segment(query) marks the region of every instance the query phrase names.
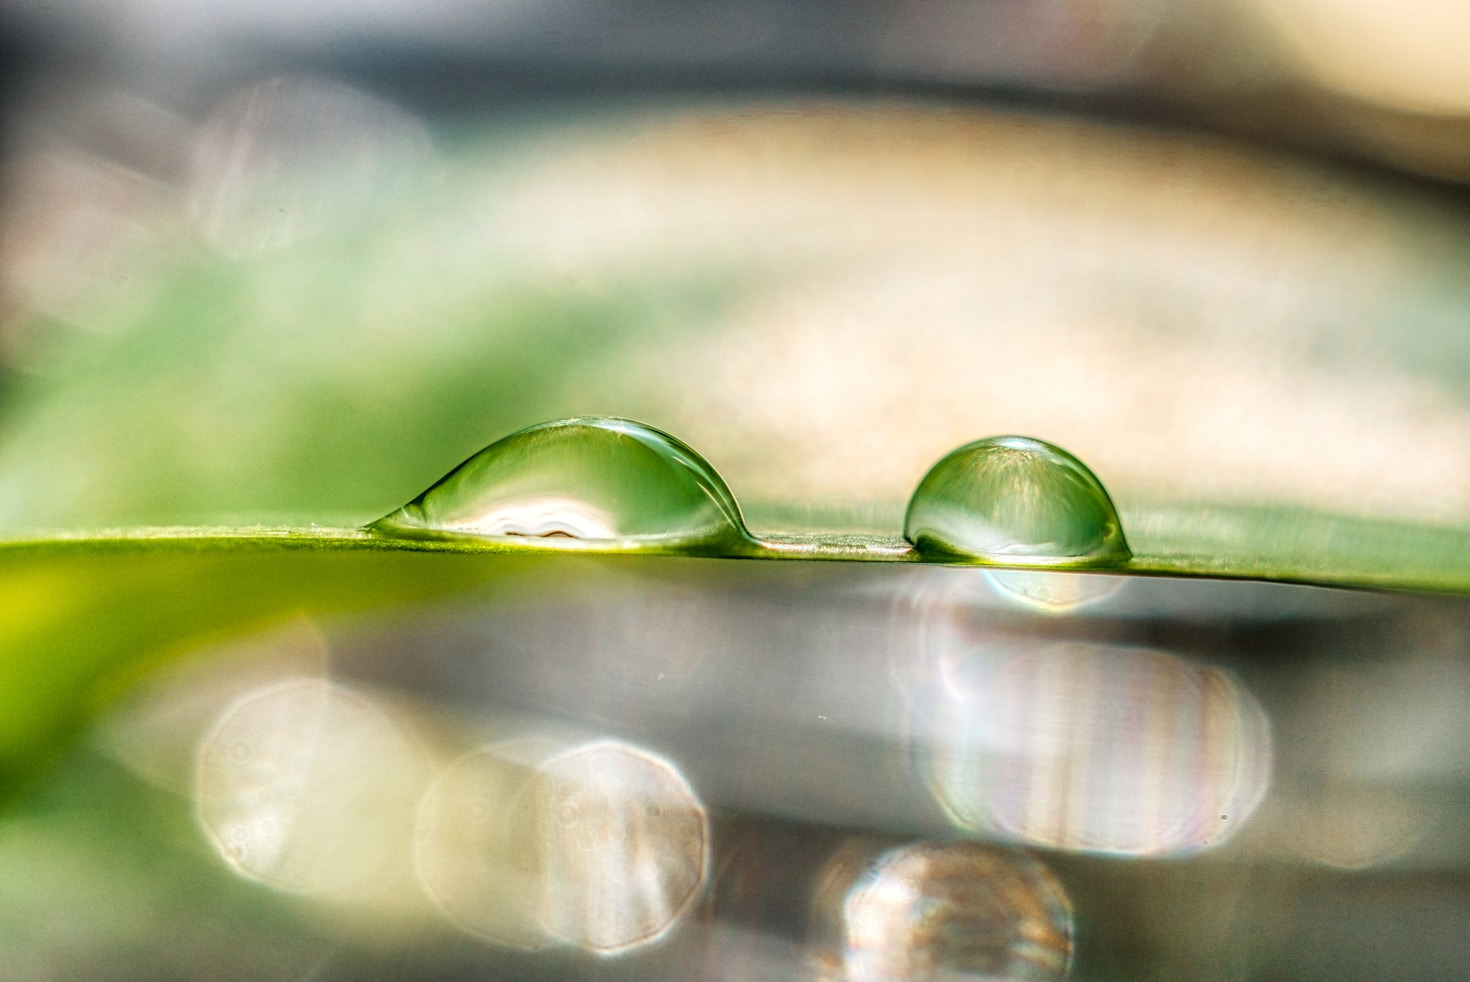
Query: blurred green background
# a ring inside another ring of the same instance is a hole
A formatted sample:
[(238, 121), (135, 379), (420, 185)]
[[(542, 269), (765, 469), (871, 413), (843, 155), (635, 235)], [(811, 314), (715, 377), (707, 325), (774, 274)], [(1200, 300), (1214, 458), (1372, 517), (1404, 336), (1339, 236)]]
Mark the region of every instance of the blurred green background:
[[(1312, 0), (1266, 9), (1136, 3), (867, 5), (871, 18), (842, 18), (831, 4), (611, 8), (586, 21), (553, 5), (522, 21), (467, 3), (418, 19), (397, 3), (294, 15), (185, 1), (94, 15), (83, 5), (16, 12), (6, 21), (12, 46), (30, 53), (12, 77), (0, 250), (0, 355), (7, 369), (0, 429), (0, 527), (14, 533), (145, 524), (359, 524), (395, 508), (476, 449), (525, 424), (588, 412), (640, 418), (682, 437), (708, 457), (754, 514), (777, 524), (891, 526), (923, 469), (953, 446), (990, 433), (1025, 432), (1065, 446), (1095, 468), (1125, 511), (1160, 505), (1269, 506), (1454, 528), (1470, 519), (1470, 221), (1463, 189), (1465, 84), (1451, 50), (1461, 15), (1429, 3), (1389, 35), (1366, 7), (1335, 10), (1336, 35), (1307, 31), (1329, 9)], [(1377, 29), (1381, 49), (1344, 78), (1332, 60)]]

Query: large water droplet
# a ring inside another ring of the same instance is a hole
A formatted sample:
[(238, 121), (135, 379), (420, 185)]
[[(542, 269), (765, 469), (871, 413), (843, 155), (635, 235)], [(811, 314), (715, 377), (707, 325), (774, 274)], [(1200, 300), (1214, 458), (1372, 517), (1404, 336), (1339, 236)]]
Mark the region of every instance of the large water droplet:
[(568, 545), (580, 540), (604, 548), (676, 548), (682, 551), (725, 552), (747, 540), (738, 506), (721, 477), (695, 451), (670, 435), (635, 421), (602, 417), (580, 417), (539, 424), (506, 437), (471, 457), (409, 504), (373, 524), (373, 528), (397, 534), (438, 537), (509, 537), (524, 544)]
[(1028, 437), (1006, 436), (983, 439), (955, 449), (934, 465), (921, 481), (909, 504), (904, 535), (923, 554), (941, 558), (971, 559), (990, 562), (1080, 566), (1113, 565), (1131, 557), (1115, 507), (1101, 483), (1082, 462), (1057, 446)]

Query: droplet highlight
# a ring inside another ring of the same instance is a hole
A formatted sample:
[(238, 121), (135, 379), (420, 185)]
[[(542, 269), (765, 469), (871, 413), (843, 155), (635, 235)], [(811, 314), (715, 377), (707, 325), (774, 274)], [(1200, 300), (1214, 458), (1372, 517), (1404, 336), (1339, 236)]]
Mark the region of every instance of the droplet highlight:
[(554, 940), (610, 956), (652, 942), (673, 928), (692, 906), (708, 877), (710, 820), (696, 793), (673, 764), (629, 743), (608, 739), (560, 748), (557, 741), (530, 739), (477, 749), (446, 769), (420, 803), (416, 840), (416, 869), (423, 888), (452, 922), (494, 943), (530, 950)]
[(707, 813), (689, 784), (671, 763), (631, 745), (607, 739), (579, 747), (547, 761), (523, 793), (521, 807), (534, 816), (543, 884), (538, 910), (540, 923), (552, 936), (591, 951), (610, 954), (654, 941), (666, 933), (687, 911), (703, 887), (707, 875), (709, 831)]
[(1068, 614), (1113, 596), (1123, 587), (1127, 577), (1120, 575), (1063, 571), (997, 568), (983, 571), (986, 579), (997, 595), (1020, 607), (1048, 614)]
[(864, 868), (841, 850), (836, 858), (842, 866), (864, 869), (841, 903), (844, 982), (935, 982), (952, 979), (1057, 980), (1067, 977), (1072, 959), (1073, 928), (1070, 904), (1057, 878), (1041, 864), (1016, 850), (970, 842), (920, 842), (888, 850)]
[(508, 436), (471, 457), (413, 501), (370, 526), (379, 532), (420, 537), (497, 539), (522, 545), (573, 548), (586, 544), (601, 549), (669, 549), (684, 552), (725, 553), (748, 541), (737, 502), (715, 470), (691, 448), (665, 432), (630, 420), (602, 417), (577, 417), (537, 425)]
[(355, 901), (393, 897), (409, 874), (415, 805), (429, 776), (427, 758), (406, 731), (375, 700), (321, 679), (303, 678), (251, 691), (226, 711), (203, 739), (197, 751), (194, 796), (199, 822), (221, 857), (241, 875), (283, 891)]
[(1128, 856), (1187, 855), (1222, 845), (1250, 821), (1269, 788), (1273, 755), (1268, 717), (1251, 693), (1227, 671), (1158, 650), (1080, 642), (973, 642), (958, 635), (933, 637), (936, 674), (931, 688), (915, 690), (917, 759), (938, 803), (962, 830), (1053, 849)]
[(905, 521), (905, 537), (925, 557), (1036, 565), (1101, 566), (1121, 564), (1131, 557), (1116, 509), (1100, 481), (1080, 460), (1053, 444), (1023, 436), (999, 436), (976, 441), (950, 452), (929, 470), (912, 496)]

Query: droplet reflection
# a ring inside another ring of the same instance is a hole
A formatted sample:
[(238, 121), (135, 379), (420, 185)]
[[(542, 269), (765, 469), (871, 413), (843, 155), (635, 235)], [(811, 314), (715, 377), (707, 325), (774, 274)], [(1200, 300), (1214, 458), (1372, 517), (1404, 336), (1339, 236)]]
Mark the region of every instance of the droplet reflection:
[(1048, 613), (1066, 613), (1113, 596), (1124, 586), (1125, 577), (1118, 575), (1015, 569), (994, 569), (983, 571), (987, 580), (1000, 596), (1026, 607)]
[(1251, 695), (1227, 672), (1155, 650), (1077, 642), (1007, 642), (975, 644), (953, 637), (953, 647), (939, 653), (938, 683), (918, 713), (926, 775), (938, 801), (959, 827), (1053, 848), (1130, 855), (1180, 854), (1217, 846), (1246, 824), (1264, 795), (1270, 776), (1271, 746), (1266, 715)]
[(219, 644), (192, 653), (153, 672), (119, 698), (99, 728), (103, 747), (143, 778), (174, 791), (189, 794), (195, 779), (198, 749), (205, 735), (241, 698), (285, 682), (324, 677), (329, 657), (324, 640), (308, 620), (301, 618), (267, 632)]
[(374, 524), (375, 529), (392, 534), (443, 537), (512, 537), (521, 544), (575, 545), (578, 540), (596, 543), (599, 548), (676, 548), (682, 551), (724, 552), (746, 538), (738, 506), (722, 479), (695, 451), (666, 433), (633, 421), (600, 417), (579, 417), (541, 424), (510, 435), (470, 458), (409, 504)]
[(669, 762), (628, 744), (606, 739), (561, 750), (549, 742), (533, 740), (482, 749), (460, 759), (440, 776), (421, 804), (417, 842), (417, 869), (424, 888), (456, 924), (497, 943), (529, 949), (554, 939), (607, 955), (657, 940), (677, 923), (704, 885), (708, 863), (708, 817), (689, 785)]
[(283, 890), (359, 901), (391, 893), (408, 873), (414, 807), (426, 779), (426, 759), (418, 747), (381, 706), (354, 692), (319, 679), (300, 679), (256, 690), (228, 709), (198, 747), (195, 794), (198, 818), (221, 856), (242, 874)]
[(546, 752), (536, 741), (479, 750), (463, 756), (441, 772), (420, 803), (416, 827), (415, 865), (420, 883), (445, 914), (458, 925), (497, 944), (526, 949), (533, 949), (548, 939), (537, 923), (534, 909), (538, 883), (534, 838), (525, 814), (512, 809), (512, 800), (534, 773), (535, 757)]
[[(968, 842), (911, 844), (886, 851), (865, 867), (841, 900), (842, 961), (846, 982), (938, 982), (961, 979), (1048, 980), (1066, 978), (1072, 955), (1072, 920), (1069, 902), (1058, 881), (1044, 866), (1019, 851)], [(831, 865), (838, 870), (852, 867), (851, 859), (840, 852)]]
[(974, 441), (949, 453), (927, 472), (912, 496), (905, 521), (905, 537), (922, 553), (942, 558), (1075, 566), (1118, 564), (1131, 557), (1115, 507), (1101, 483), (1081, 461), (1053, 444), (1027, 437), (1005, 436)]

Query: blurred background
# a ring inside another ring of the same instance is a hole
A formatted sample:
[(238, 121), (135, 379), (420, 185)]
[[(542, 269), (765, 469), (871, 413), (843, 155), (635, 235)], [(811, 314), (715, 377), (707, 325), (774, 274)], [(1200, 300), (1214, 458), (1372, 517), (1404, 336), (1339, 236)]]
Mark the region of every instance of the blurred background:
[[(1363, 0), (807, 0), (238, 4), (200, 0), (55, 1), (0, 10), (0, 536), (161, 525), (357, 526), (392, 511), (485, 444), (528, 424), (584, 413), (638, 418), (687, 440), (725, 477), (756, 531), (899, 532), (906, 498), (934, 459), (975, 437), (1017, 431), (1059, 443), (1092, 466), (1119, 505), (1132, 544), (1326, 555), (1318, 578), (1401, 571), (1436, 549), (1463, 582), (1470, 500), (1470, 7), (1444, 0), (1386, 6)], [(1470, 957), (1470, 616), (1463, 599), (1240, 582), (868, 564), (245, 549), (7, 544), (0, 576), (0, 974), (23, 979), (175, 978), (1032, 979), (1453, 977)]]
[(490, 440), (540, 420), (591, 412), (639, 418), (678, 435), (706, 455), (759, 521), (892, 526), (926, 466), (953, 446), (990, 433), (1023, 432), (1057, 442), (1093, 465), (1125, 511), (1163, 503), (1272, 505), (1455, 527), (1470, 517), (1470, 225), (1463, 182), (1470, 179), (1470, 23), (1457, 4), (1426, 1), (1390, 12), (1356, 0), (1163, 4), (1133, 0), (667, 4), (357, 3), (313, 7), (181, 2), (10, 5), (4, 15), (4, 172), (0, 235), (0, 528), (17, 530), (146, 524), (361, 523), (388, 512)]

